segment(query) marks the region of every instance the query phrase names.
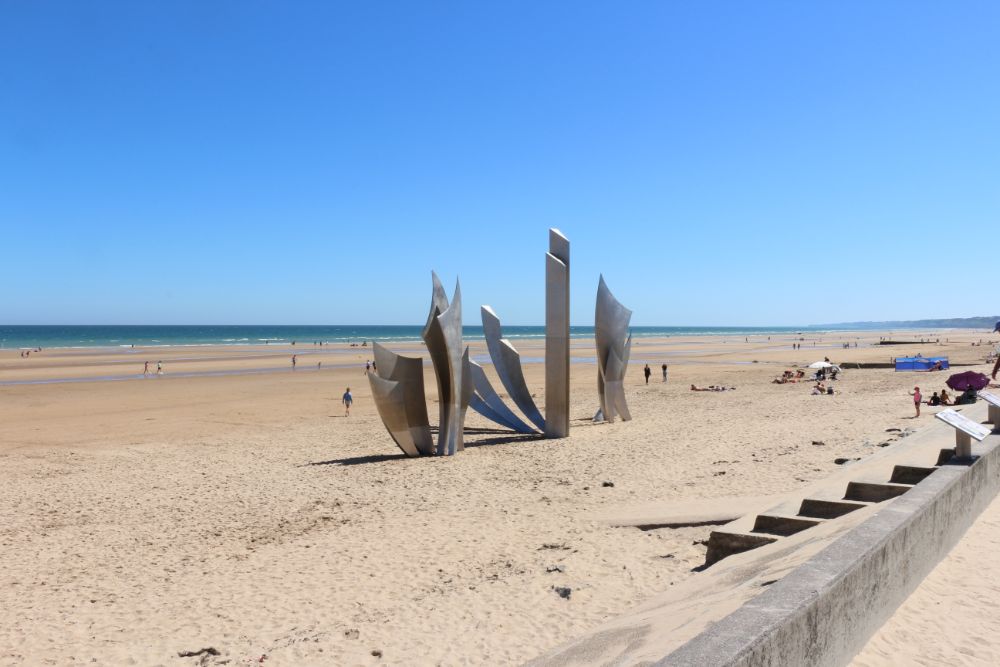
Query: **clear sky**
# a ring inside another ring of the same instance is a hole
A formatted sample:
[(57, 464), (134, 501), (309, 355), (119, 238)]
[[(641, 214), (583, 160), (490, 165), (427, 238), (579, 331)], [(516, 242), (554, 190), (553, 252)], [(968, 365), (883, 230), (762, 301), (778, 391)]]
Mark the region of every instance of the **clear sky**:
[(461, 277), (467, 323), (478, 323), (478, 305), (489, 302), (507, 324), (541, 324), (544, 317), (544, 256), (549, 226), (560, 227), (572, 242), (572, 323), (591, 324), (599, 272), (641, 325), (790, 325), (855, 320), (986, 315), (997, 311), (994, 270), (1000, 255), (1000, 5), (994, 2), (447, 2), (40, 2), (0, 2), (0, 323), (422, 323), (429, 305), (431, 268), (449, 285)]

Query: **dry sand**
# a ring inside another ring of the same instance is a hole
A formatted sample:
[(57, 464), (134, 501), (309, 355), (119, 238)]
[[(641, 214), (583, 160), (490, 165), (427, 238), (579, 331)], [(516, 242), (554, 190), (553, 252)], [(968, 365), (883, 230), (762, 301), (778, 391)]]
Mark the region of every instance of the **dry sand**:
[(898, 665), (954, 665), (983, 666), (1000, 664), (1000, 618), (996, 615), (1000, 595), (1000, 496), (987, 507), (954, 548), (936, 567), (854, 659), (852, 667), (890, 667)]
[[(913, 418), (908, 392), (917, 380), (925, 391), (941, 387), (945, 375), (896, 374), (886, 369), (846, 371), (834, 396), (811, 396), (808, 385), (770, 385), (783, 368), (820, 359), (887, 361), (892, 354), (949, 354), (954, 362), (981, 361), (990, 348), (969, 346), (983, 334), (944, 332), (926, 335), (952, 344), (882, 348), (869, 346), (879, 332), (804, 341), (802, 350), (791, 351), (791, 341), (714, 337), (636, 341), (627, 390), (633, 422), (593, 425), (596, 396), (592, 343), (576, 341), (572, 371), (572, 437), (558, 442), (511, 436), (470, 412), (466, 451), (453, 458), (404, 459), (392, 442), (371, 405), (362, 349), (217, 348), (110, 351), (45, 351), (26, 360), (0, 351), (0, 381), (135, 376), (146, 359), (165, 361), (164, 377), (0, 387), (0, 664), (252, 664), (266, 656), (266, 664), (518, 664), (697, 574), (711, 526), (645, 532), (596, 520), (624, 506), (785, 493), (836, 471), (836, 457), (865, 457), (886, 439), (886, 428), (918, 428), (933, 417)], [(542, 365), (527, 364), (526, 379), (537, 397), (544, 396)], [(338, 398), (349, 383), (355, 396), (355, 414), (345, 419)], [(690, 383), (736, 385), (736, 392), (690, 392)], [(525, 358), (541, 357), (541, 342), (517, 344)], [(177, 654), (211, 647), (220, 655), (180, 658)], [(647, 359), (655, 369), (649, 386), (642, 383), (641, 366)], [(670, 362), (670, 383), (661, 383), (658, 365)], [(299, 353), (299, 371), (290, 372), (290, 354)], [(842, 340), (859, 341), (859, 349), (842, 350)], [(556, 586), (572, 589), (568, 600), (557, 594)], [(428, 367), (427, 384), (432, 401), (434, 384)]]

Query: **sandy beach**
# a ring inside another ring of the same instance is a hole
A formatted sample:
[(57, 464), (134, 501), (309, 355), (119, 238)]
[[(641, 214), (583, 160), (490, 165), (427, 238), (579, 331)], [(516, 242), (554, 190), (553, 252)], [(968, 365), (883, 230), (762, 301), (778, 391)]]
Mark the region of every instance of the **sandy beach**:
[[(888, 362), (890, 357), (921, 352), (984, 371), (986, 333), (954, 331), (809, 335), (795, 351), (790, 337), (687, 337), (636, 340), (626, 389), (633, 421), (593, 425), (597, 404), (593, 341), (573, 341), (571, 438), (556, 441), (513, 435), (469, 411), (465, 451), (452, 458), (406, 459), (392, 442), (372, 406), (364, 365), (371, 353), (363, 348), (298, 346), (45, 350), (23, 360), (16, 351), (0, 350), (0, 536), (0, 664), (237, 664), (517, 665), (698, 574), (711, 526), (648, 531), (596, 522), (594, 516), (643, 502), (677, 503), (788, 492), (838, 471), (837, 458), (864, 458), (888, 441), (886, 429), (919, 429), (934, 418), (930, 408), (915, 420), (909, 392), (918, 384), (926, 395), (943, 387), (947, 373), (895, 373), (891, 368), (851, 369), (847, 362)], [(784, 370), (826, 358), (846, 365), (833, 396), (813, 396), (808, 383), (777, 385), (770, 382)], [(539, 404), (544, 396), (542, 363), (526, 363), (525, 376)], [(937, 341), (919, 345), (879, 347), (880, 336)], [(541, 341), (516, 342), (524, 359), (543, 357)], [(424, 359), (432, 424), (436, 419), (433, 375)], [(692, 392), (690, 384), (736, 386), (732, 392)], [(146, 361), (163, 361), (163, 376), (141, 377)], [(338, 400), (348, 385), (356, 400), (348, 418)], [(393, 350), (420, 355), (420, 345), (400, 344)], [(648, 386), (641, 377), (644, 362), (654, 369)], [(669, 382), (661, 381), (660, 363), (669, 363)], [(472, 354), (485, 355), (483, 343), (472, 343)]]
[(1000, 664), (1000, 643), (997, 638), (1000, 622), (995, 613), (1000, 579), (1000, 498), (996, 498), (982, 513), (960, 541), (872, 638), (852, 663), (852, 667), (889, 667), (895, 665), (965, 665), (970, 667)]

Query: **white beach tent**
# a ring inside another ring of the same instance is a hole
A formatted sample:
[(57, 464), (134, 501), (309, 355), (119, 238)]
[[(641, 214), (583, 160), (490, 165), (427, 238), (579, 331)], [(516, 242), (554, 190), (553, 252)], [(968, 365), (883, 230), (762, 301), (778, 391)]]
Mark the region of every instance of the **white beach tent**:
[(832, 368), (841, 371), (840, 367), (834, 364), (824, 361), (818, 361), (809, 365), (808, 368), (815, 369), (828, 368)]

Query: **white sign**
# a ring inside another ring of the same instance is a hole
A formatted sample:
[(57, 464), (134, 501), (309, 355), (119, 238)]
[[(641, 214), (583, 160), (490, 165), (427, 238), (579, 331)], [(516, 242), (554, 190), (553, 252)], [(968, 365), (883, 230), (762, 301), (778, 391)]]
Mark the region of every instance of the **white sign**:
[(989, 392), (983, 391), (978, 392), (978, 396), (993, 406), (1000, 407), (1000, 398), (993, 394)]
[(979, 424), (951, 409), (947, 409), (937, 413), (935, 417), (947, 423), (957, 429), (969, 435), (978, 441), (982, 441), (985, 437), (991, 433), (991, 429)]

